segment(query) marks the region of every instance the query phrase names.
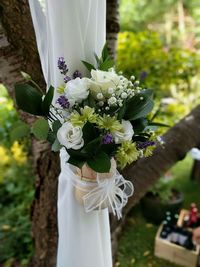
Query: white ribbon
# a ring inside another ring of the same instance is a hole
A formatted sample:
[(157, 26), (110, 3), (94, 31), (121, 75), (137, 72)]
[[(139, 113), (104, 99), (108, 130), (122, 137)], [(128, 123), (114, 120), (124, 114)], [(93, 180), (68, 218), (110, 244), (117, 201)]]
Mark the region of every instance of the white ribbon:
[(123, 176), (116, 171), (116, 174), (111, 178), (103, 180), (103, 181), (97, 178), (98, 182), (96, 187), (83, 196), (84, 205), (85, 209), (86, 212), (90, 212), (90, 211), (103, 208), (108, 207), (109, 211), (116, 215), (119, 220), (122, 216), (122, 211), (123, 207), (127, 204), (128, 200), (128, 197), (132, 196), (134, 192), (134, 188), (132, 183), (129, 181), (125, 180)]
[(124, 177), (116, 170), (115, 174), (111, 178), (101, 179), (101, 174), (97, 174), (97, 182), (90, 182), (82, 180), (81, 181), (81, 177), (76, 174), (75, 168), (71, 164), (70, 168), (71, 172), (70, 176), (65, 177), (72, 182), (73, 186), (84, 193), (82, 198), (85, 211), (88, 212), (95, 210), (100, 210), (106, 208), (120, 219), (122, 216), (122, 211), (123, 207), (127, 204), (129, 197), (133, 195), (134, 191), (134, 185), (129, 181), (124, 179)]

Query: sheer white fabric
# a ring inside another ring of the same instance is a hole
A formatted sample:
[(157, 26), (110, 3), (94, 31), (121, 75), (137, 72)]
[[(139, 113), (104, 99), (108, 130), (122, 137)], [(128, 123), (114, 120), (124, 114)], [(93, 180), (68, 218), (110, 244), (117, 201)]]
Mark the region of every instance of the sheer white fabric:
[[(106, 0), (45, 0), (29, 0), (37, 41), (43, 72), (48, 86), (51, 84), (56, 87), (62, 83), (63, 79), (59, 72), (57, 65), (58, 57), (63, 56), (65, 58), (71, 74), (78, 68), (85, 76), (87, 74), (85, 69), (79, 60), (85, 60), (90, 62), (94, 62), (93, 56), (95, 51), (99, 55), (105, 42)], [(66, 164), (67, 156), (65, 152), (61, 150), (61, 173), (59, 177), (58, 196), (58, 217), (59, 239), (58, 246), (57, 267), (111, 267), (112, 263), (110, 234), (110, 230), (108, 213), (107, 209), (100, 211), (85, 212), (83, 207), (75, 199), (73, 185), (69, 178), (70, 173), (68, 164)]]

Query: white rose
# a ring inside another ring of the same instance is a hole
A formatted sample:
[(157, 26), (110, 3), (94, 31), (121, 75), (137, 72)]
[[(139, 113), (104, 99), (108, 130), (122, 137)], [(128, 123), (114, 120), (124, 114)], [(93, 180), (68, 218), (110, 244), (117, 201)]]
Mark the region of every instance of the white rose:
[(92, 80), (90, 80), (90, 89), (94, 96), (98, 94), (99, 93), (103, 93), (105, 96), (108, 95), (108, 89), (109, 91), (112, 87), (114, 92), (120, 81), (120, 79), (118, 75), (113, 71), (106, 71), (96, 70), (92, 70), (91, 72)]
[(82, 130), (80, 126), (75, 126), (75, 127), (69, 122), (65, 122), (58, 131), (57, 134), (58, 142), (59, 140), (60, 144), (64, 146), (68, 149), (70, 149), (71, 148), (76, 150), (81, 148), (82, 146), (83, 148), (84, 143)]
[(68, 81), (65, 88), (65, 94), (69, 101), (71, 107), (72, 106), (76, 103), (75, 102), (79, 103), (83, 100), (87, 98), (89, 94), (89, 88), (88, 79), (84, 78), (80, 79), (81, 78), (76, 78), (76, 79)]
[(134, 131), (132, 126), (130, 122), (131, 121), (122, 120), (122, 125), (123, 129), (122, 131), (118, 131), (114, 133), (113, 134), (115, 142), (116, 143), (118, 144), (124, 142), (122, 141), (126, 141), (131, 140), (134, 134)]

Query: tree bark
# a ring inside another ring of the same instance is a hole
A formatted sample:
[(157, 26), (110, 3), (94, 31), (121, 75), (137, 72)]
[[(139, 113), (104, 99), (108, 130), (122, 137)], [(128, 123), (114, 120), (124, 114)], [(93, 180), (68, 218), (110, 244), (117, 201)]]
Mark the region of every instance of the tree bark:
[[(56, 265), (57, 231), (57, 188), (58, 176), (60, 171), (59, 156), (51, 152), (50, 147), (47, 143), (43, 143), (33, 140), (32, 150), (33, 154), (33, 160), (36, 177), (35, 194), (34, 201), (31, 209), (32, 229), (32, 233), (35, 249), (35, 253), (33, 261), (33, 266), (45, 267), (47, 266), (52, 267)], [(42, 73), (36, 45), (35, 36), (30, 15), (29, 5), (27, 0), (1, 0), (0, 4), (2, 11), (2, 24), (6, 31), (7, 39), (2, 32), (0, 40), (0, 80), (7, 88), (12, 98), (13, 96), (14, 83), (22, 82), (22, 78), (20, 71), (24, 71), (31, 74), (31, 75), (35, 81), (45, 88), (45, 85)], [(35, 118), (21, 112), (20, 113), (23, 119), (28, 123), (32, 123)]]
[(200, 161), (198, 160), (194, 160), (193, 166), (191, 174), (191, 180), (194, 180), (200, 183)]
[(107, 15), (106, 32), (107, 32), (106, 35), (107, 42), (111, 57), (114, 59), (116, 58), (116, 51), (117, 39), (117, 35), (120, 29), (119, 20), (119, 0), (107, 0)]

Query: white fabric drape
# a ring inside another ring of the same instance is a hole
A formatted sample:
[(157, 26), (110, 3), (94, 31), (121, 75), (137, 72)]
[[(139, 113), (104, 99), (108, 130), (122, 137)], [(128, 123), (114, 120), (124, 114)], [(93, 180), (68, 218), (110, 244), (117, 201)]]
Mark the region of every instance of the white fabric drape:
[[(51, 84), (55, 87), (63, 83), (63, 79), (57, 67), (57, 61), (62, 55), (65, 59), (71, 74), (78, 68), (85, 76), (87, 73), (84, 67), (79, 60), (85, 60), (90, 62), (94, 62), (94, 52), (99, 55), (105, 42), (106, 4), (106, 0), (45, 0), (29, 0), (30, 7), (34, 26), (36, 34), (38, 48), (42, 67), (47, 86)], [(111, 267), (112, 263), (110, 234), (110, 230), (108, 213), (107, 209), (100, 211), (85, 212), (83, 207), (74, 199), (74, 188), (69, 178), (69, 166), (66, 162), (68, 155), (63, 151), (61, 151), (61, 173), (59, 177), (58, 196), (58, 219), (59, 239), (58, 246), (57, 267)]]

